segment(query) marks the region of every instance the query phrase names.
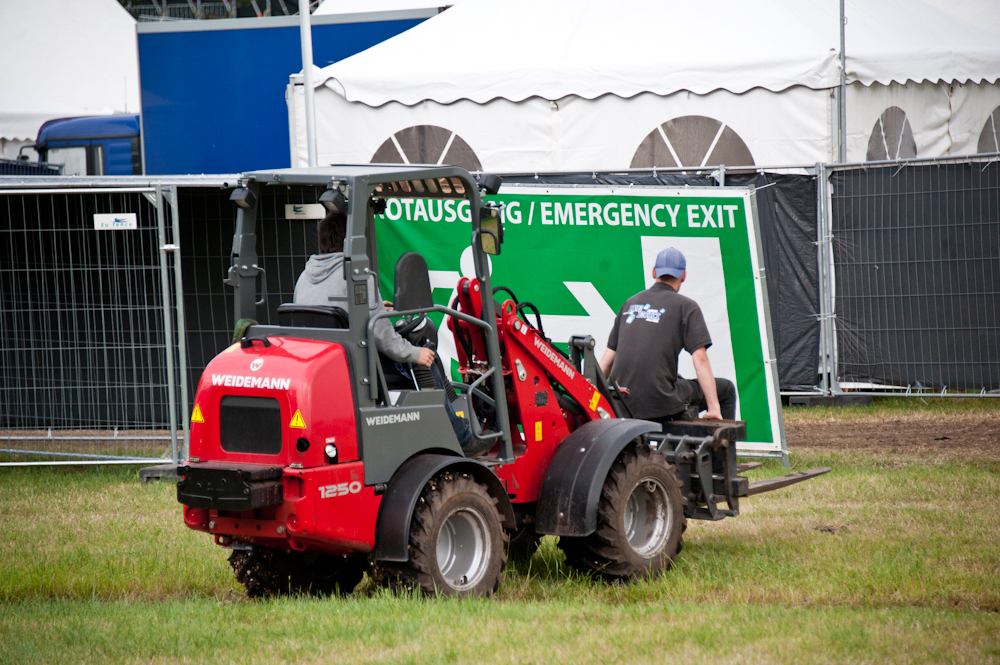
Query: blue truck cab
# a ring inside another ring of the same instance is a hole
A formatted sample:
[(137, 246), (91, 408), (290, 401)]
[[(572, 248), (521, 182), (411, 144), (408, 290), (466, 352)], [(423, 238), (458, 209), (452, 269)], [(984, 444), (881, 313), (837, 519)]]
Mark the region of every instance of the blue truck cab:
[(62, 175), (139, 175), (143, 173), (142, 164), (139, 115), (134, 114), (113, 115), (56, 119), (45, 122), (40, 128), (34, 147), (39, 156), (39, 161), (62, 165)]

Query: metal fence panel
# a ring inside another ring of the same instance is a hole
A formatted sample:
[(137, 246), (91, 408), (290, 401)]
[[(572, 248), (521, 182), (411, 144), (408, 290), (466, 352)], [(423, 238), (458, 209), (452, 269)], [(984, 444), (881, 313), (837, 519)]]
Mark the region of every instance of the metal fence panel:
[[(229, 268), (236, 214), (235, 206), (228, 200), (229, 191), (203, 188), (181, 188), (179, 196), (180, 226), (180, 244), (184, 248), (183, 273), (187, 349), (189, 362), (188, 375), (191, 388), (189, 402), (193, 401), (195, 389), (204, 369), (211, 360), (231, 343), (235, 325), (232, 289), (223, 283)], [(266, 277), (258, 284), (258, 297), (266, 296), (265, 303), (257, 307), (257, 322), (277, 324), (277, 306), (291, 301), (296, 280), (304, 268), (308, 256), (318, 252), (316, 229), (317, 220), (285, 219), (285, 204), (316, 203), (322, 189), (314, 187), (264, 187), (261, 191), (257, 217), (258, 258)]]
[(863, 389), (886, 387), (948, 391), (1000, 391), (1000, 163), (970, 159), (964, 163), (883, 165), (837, 170), (832, 177), (832, 211), (837, 369), (840, 383)]
[[(0, 463), (65, 459), (86, 460), (160, 457), (168, 448), (168, 382), (164, 371), (168, 353), (161, 271), (161, 240), (155, 197), (133, 189), (38, 193), (0, 192)], [(135, 214), (136, 229), (97, 230), (95, 214)]]
[(0, 176), (18, 175), (35, 176), (59, 176), (63, 168), (59, 165), (46, 163), (32, 162), (24, 160), (16, 160), (0, 159)]

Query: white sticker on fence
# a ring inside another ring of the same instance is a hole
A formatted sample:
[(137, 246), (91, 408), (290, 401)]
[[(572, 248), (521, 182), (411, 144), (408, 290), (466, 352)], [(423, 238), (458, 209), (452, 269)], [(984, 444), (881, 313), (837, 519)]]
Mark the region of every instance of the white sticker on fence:
[(97, 230), (117, 230), (121, 229), (132, 230), (137, 229), (137, 215), (134, 213), (122, 213), (118, 214), (94, 214), (94, 228)]
[(322, 204), (285, 204), (285, 219), (323, 219), (326, 215), (327, 211)]

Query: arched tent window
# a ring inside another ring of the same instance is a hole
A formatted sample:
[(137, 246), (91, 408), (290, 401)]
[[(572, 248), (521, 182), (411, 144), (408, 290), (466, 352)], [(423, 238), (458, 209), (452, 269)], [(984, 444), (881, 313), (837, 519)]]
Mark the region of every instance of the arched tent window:
[(388, 139), (380, 146), (371, 159), (371, 163), (443, 164), (458, 166), (471, 171), (482, 171), (481, 162), (466, 141), (452, 131), (438, 126), (426, 125), (418, 125), (401, 130)]
[(751, 152), (739, 135), (724, 123), (712, 118), (703, 116), (682, 116), (668, 121), (654, 129), (640, 144), (633, 157), (629, 168), (673, 167), (694, 167), (724, 164), (728, 166), (753, 166), (754, 162)]
[(917, 156), (916, 146), (910, 124), (904, 111), (898, 107), (893, 106), (886, 109), (875, 123), (869, 140), (866, 161), (890, 160), (910, 158)]
[(987, 119), (985, 123), (978, 142), (977, 153), (989, 153), (1000, 152), (1000, 120), (1000, 107), (997, 107)]

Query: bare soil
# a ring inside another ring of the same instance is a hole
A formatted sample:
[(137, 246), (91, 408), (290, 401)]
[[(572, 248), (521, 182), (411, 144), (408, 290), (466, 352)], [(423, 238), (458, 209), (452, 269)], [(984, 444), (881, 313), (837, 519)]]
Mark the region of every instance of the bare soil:
[(785, 425), (789, 450), (823, 450), (836, 451), (925, 454), (1000, 460), (1000, 413), (936, 413), (884, 414), (877, 416), (838, 415), (835, 410), (830, 410), (828, 417), (817, 417), (813, 414), (786, 413)]

